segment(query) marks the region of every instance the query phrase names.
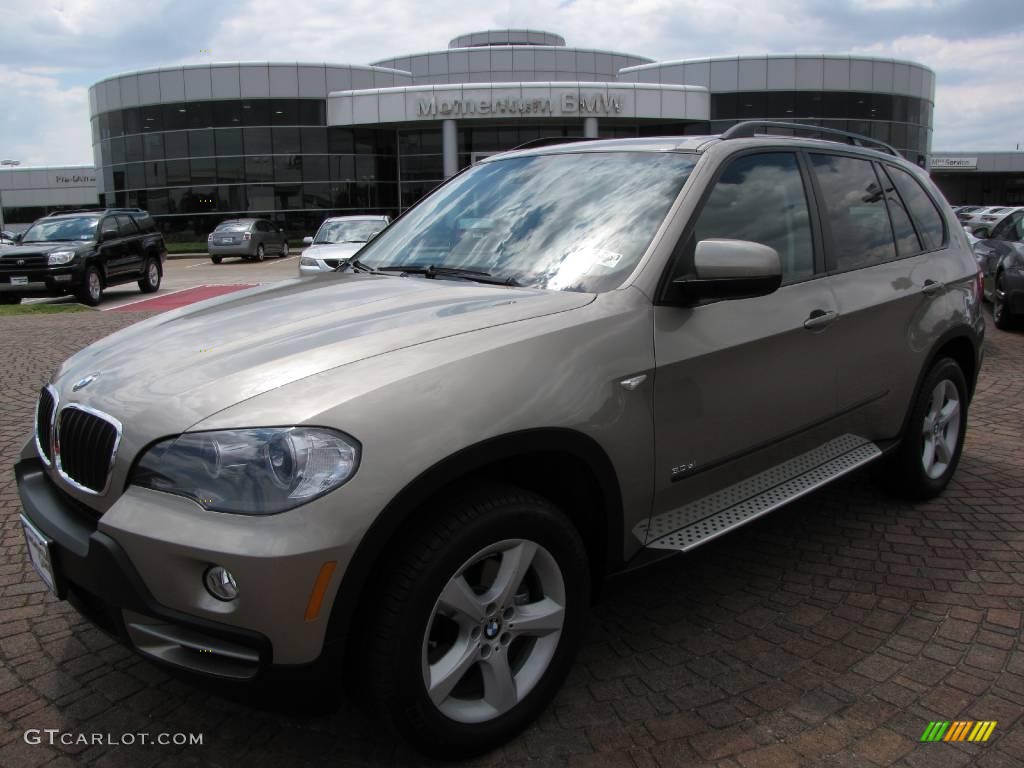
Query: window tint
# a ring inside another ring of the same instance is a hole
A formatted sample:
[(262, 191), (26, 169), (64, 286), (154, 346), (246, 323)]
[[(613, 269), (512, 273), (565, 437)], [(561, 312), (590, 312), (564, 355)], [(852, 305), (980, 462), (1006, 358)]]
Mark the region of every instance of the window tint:
[(116, 218), (121, 236), (130, 236), (138, 234), (138, 229), (129, 215), (118, 215)]
[(1022, 237), (1022, 223), (1024, 223), (1024, 211), (1017, 211), (1006, 218), (996, 226), (991, 235), (991, 239), (1007, 241), (1021, 241), (1024, 237)]
[(942, 247), (945, 241), (943, 219), (934, 203), (914, 177), (904, 170), (888, 165), (886, 169), (916, 225), (921, 238), (923, 247), (927, 250), (934, 250)]
[(692, 264), (692, 249), (699, 240), (714, 238), (727, 238), (753, 241), (772, 247), (779, 253), (785, 283), (810, 277), (814, 272), (812, 240), (806, 196), (797, 160), (795, 154), (779, 152), (744, 156), (732, 162), (718, 180), (697, 220), (687, 260)]
[(109, 233), (113, 233), (116, 235), (118, 232), (118, 223), (114, 217), (107, 217), (102, 221), (101, 228), (101, 238), (107, 237)]
[[(902, 258), (915, 255), (923, 251), (909, 214), (902, 200), (890, 179), (883, 173), (878, 173), (879, 177), (882, 181), (885, 189), (885, 197), (891, 219), (894, 232), (898, 257)], [(876, 172), (880, 169), (876, 165)]]
[(894, 258), (896, 254), (890, 222), (881, 188), (870, 161), (833, 155), (812, 154), (811, 159), (815, 175), (822, 193), (825, 216), (831, 231), (831, 268), (842, 271), (881, 263)]

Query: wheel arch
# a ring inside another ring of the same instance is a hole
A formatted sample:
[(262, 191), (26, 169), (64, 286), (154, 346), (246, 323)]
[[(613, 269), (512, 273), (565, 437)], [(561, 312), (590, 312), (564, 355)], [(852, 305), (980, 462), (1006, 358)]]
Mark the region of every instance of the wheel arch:
[(934, 343), (918, 375), (913, 392), (913, 396), (908, 405), (901, 436), (906, 436), (911, 411), (919, 396), (925, 378), (937, 360), (946, 357), (953, 359), (960, 367), (967, 382), (969, 402), (973, 398), (980, 365), (980, 353), (983, 340), (967, 328), (962, 327), (949, 330)]
[(572, 429), (535, 429), (495, 437), (460, 450), (429, 468), (404, 487), (381, 512), (364, 536), (345, 571), (331, 610), (325, 643), (325, 653), (342, 662), (353, 637), (353, 616), (362, 615), (373, 595), (374, 574), (382, 567), (389, 546), (403, 533), (403, 525), (419, 510), (454, 487), (502, 479), (547, 497), (566, 512), (583, 537), (588, 552), (595, 586), (622, 564), (623, 508), (621, 490), (611, 459), (595, 440)]

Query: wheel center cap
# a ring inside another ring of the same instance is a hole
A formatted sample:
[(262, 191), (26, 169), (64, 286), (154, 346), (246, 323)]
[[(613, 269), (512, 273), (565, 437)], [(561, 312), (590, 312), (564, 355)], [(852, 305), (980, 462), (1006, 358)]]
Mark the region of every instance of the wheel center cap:
[(500, 621), (496, 618), (491, 618), (487, 620), (484, 629), (484, 634), (489, 639), (493, 639), (499, 634), (500, 628)]

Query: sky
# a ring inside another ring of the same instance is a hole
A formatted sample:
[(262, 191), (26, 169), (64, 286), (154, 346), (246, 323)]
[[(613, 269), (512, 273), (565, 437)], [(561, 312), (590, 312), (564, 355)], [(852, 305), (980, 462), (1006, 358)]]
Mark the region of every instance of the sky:
[(864, 54), (915, 60), (938, 73), (932, 150), (1012, 150), (1024, 142), (1024, 89), (1007, 76), (1024, 70), (1024, 6), (1022, 0), (606, 0), (498, 0), (489, 4), (471, 0), (288, 0), (180, 0), (5, 0), (5, 25), (0, 44), (0, 159), (18, 159), (23, 165), (92, 164), (87, 88), (98, 80), (117, 73), (153, 67), (240, 60), (317, 61), (362, 64), (407, 53), (444, 49), (451, 38), (465, 32), (507, 27), (543, 29), (561, 34), (570, 46), (615, 50), (663, 60), (722, 55), (781, 53)]

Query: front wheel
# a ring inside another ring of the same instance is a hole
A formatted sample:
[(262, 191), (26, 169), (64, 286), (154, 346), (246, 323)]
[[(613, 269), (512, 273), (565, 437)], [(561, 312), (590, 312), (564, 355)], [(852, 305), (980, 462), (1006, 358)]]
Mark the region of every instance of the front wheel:
[(142, 279), (138, 281), (138, 285), (142, 293), (154, 293), (159, 289), (161, 281), (161, 275), (158, 261), (154, 257), (147, 260)]
[(992, 310), (993, 322), (996, 327), (1001, 330), (1010, 330), (1013, 326), (1014, 318), (1008, 307), (1008, 300), (1004, 288), (1004, 274), (998, 273), (995, 279), (994, 287), (992, 297)]
[(103, 288), (102, 277), (98, 268), (94, 266), (89, 266), (85, 273), (82, 285), (76, 289), (75, 294), (80, 302), (89, 306), (98, 306), (101, 300)]
[(377, 613), (367, 638), (368, 678), (376, 701), (394, 727), (417, 748), (430, 755), (447, 758), (465, 757), (491, 750), (524, 729), (551, 700), (564, 680), (581, 639), (589, 597), (590, 577), (586, 552), (576, 528), (547, 500), (515, 487), (489, 489), (449, 500), (433, 524), (399, 548), (378, 601)]
[(927, 499), (936, 496), (945, 488), (955, 471), (960, 458), (967, 425), (967, 410), (968, 404), (966, 379), (959, 365), (951, 358), (942, 358), (934, 364), (925, 378), (910, 413), (907, 429), (899, 448), (890, 457), (887, 468), (890, 487), (900, 495), (915, 499)]

